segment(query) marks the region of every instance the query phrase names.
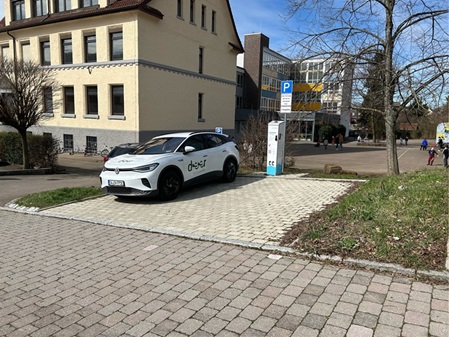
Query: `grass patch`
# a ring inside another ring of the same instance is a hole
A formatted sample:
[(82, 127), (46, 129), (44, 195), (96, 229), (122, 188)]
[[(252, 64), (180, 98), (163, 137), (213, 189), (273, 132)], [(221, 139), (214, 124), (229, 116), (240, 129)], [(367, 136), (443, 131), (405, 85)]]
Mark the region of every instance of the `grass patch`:
[(17, 200), (16, 204), (23, 206), (29, 207), (33, 207), (44, 208), (59, 205), (65, 203), (79, 201), (86, 198), (102, 195), (101, 189), (94, 187), (79, 187), (77, 188), (64, 188), (48, 191), (30, 194), (24, 197)]
[(357, 190), (341, 200), (336, 204), (324, 211), (315, 213), (308, 219), (297, 223), (285, 236), (282, 243), (304, 252), (331, 255), (399, 264), (405, 267), (424, 270), (444, 270), (447, 252), (449, 214), (449, 204), (448, 200), (449, 184), (448, 171), (443, 169), (433, 169), (404, 174), (398, 176), (370, 178), (365, 184), (360, 184)]

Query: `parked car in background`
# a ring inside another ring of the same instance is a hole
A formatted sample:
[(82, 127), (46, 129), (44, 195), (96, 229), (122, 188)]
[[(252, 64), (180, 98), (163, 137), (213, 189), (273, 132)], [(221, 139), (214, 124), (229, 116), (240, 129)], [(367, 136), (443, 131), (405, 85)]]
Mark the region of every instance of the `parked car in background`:
[(138, 148), (139, 144), (140, 143), (124, 143), (126, 144), (121, 144), (116, 146), (103, 157), (104, 162), (108, 161), (111, 158), (116, 157), (120, 155), (131, 153), (132, 153)]
[(235, 180), (239, 166), (240, 157), (236, 144), (226, 135), (213, 132), (186, 132), (161, 135), (140, 146), (134, 153), (110, 159), (106, 162), (100, 175), (101, 187), (104, 193), (115, 195), (119, 197), (126, 196), (144, 196), (157, 194), (163, 200), (171, 200), (176, 198), (183, 187), (187, 185), (219, 177), (226, 182), (231, 182)]

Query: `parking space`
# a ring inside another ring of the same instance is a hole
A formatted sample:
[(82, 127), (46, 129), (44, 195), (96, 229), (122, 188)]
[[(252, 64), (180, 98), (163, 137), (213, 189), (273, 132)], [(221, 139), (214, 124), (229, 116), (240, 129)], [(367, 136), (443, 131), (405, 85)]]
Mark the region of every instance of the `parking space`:
[(250, 246), (259, 247), (266, 245), (278, 245), (283, 234), (296, 222), (325, 207), (347, 192), (354, 183), (350, 181), (315, 179), (309, 179), (300, 175), (270, 176), (250, 176), (238, 177), (236, 181), (230, 184), (216, 183), (198, 186), (184, 191), (176, 200), (169, 202), (161, 202), (156, 199), (119, 199), (113, 196), (106, 196), (81, 202), (65, 205), (41, 211), (45, 215), (62, 217), (118, 226), (138, 228), (154, 232), (172, 234), (194, 238), (202, 238), (215, 241), (239, 243)]

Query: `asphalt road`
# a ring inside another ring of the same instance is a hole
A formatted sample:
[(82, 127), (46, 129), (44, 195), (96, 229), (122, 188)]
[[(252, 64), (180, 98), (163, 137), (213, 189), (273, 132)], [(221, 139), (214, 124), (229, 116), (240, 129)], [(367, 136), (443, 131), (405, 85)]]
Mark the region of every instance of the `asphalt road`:
[(61, 154), (58, 159), (60, 173), (56, 174), (42, 175), (18, 175), (0, 176), (0, 207), (15, 199), (33, 193), (67, 187), (99, 186), (99, 177), (103, 163), (103, 158), (98, 156), (92, 157), (85, 157), (81, 154), (76, 154), (72, 156), (68, 154)]

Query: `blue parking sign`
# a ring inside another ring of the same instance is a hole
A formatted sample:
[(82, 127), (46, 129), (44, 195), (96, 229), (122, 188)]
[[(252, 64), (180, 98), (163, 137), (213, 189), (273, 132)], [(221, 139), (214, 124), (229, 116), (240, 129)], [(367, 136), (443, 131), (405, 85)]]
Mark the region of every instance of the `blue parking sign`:
[(282, 81), (281, 84), (281, 94), (292, 94), (293, 90), (293, 81), (291, 80), (287, 80), (289, 81)]

